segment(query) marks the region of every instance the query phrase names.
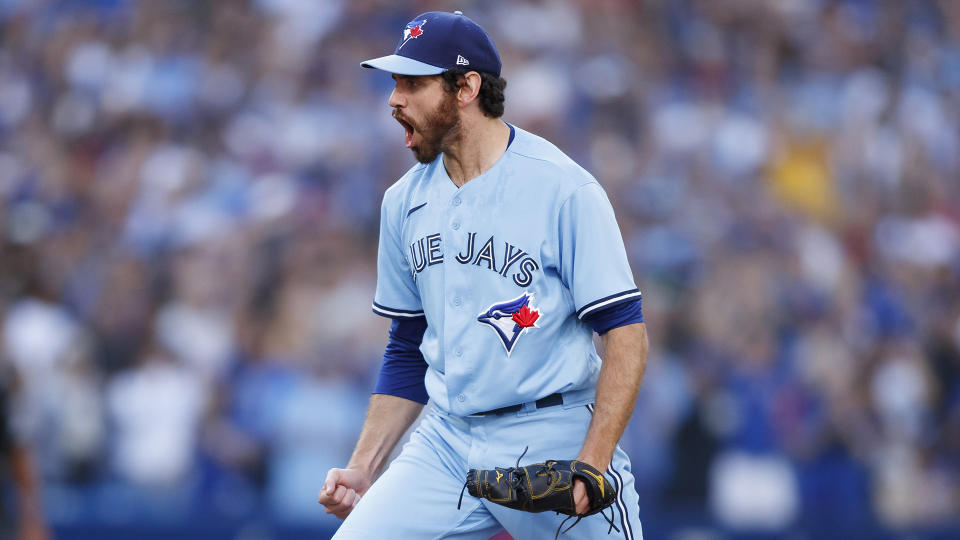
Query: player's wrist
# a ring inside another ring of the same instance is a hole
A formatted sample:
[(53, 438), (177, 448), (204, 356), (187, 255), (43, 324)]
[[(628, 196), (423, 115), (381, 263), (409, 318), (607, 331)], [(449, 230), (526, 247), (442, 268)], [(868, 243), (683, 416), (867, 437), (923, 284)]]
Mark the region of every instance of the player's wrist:
[(613, 455), (605, 455), (601, 453), (586, 452), (583, 451), (577, 456), (576, 460), (590, 465), (600, 471), (606, 470), (609, 465)]
[(377, 474), (373, 469), (356, 464), (350, 462), (345, 468), (349, 470), (353, 471), (359, 475), (361, 479), (366, 480), (367, 485), (372, 484), (373, 480)]
[(365, 483), (367, 487), (372, 484), (377, 475), (377, 471), (371, 463), (354, 457), (345, 467), (346, 470), (353, 471)]

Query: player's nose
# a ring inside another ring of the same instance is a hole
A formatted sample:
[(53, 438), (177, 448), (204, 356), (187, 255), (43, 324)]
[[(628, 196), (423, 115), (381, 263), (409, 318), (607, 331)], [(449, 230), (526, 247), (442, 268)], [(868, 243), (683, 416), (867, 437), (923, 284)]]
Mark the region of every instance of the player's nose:
[(402, 95), (395, 87), (390, 96), (388, 101), (388, 105), (393, 108), (405, 106), (405, 100)]

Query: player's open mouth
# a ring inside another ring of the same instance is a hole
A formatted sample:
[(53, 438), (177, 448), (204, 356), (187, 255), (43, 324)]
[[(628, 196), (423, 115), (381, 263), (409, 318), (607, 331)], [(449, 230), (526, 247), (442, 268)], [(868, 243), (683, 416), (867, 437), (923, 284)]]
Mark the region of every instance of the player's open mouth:
[(403, 127), (405, 131), (405, 147), (410, 149), (413, 145), (413, 139), (414, 129), (412, 125), (408, 122), (402, 119), (394, 112), (393, 116)]

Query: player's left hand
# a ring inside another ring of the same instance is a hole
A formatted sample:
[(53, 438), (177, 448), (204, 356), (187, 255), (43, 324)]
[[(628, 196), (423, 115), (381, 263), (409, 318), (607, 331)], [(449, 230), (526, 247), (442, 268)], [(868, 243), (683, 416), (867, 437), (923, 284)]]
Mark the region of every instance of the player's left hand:
[[(590, 509), (590, 500), (587, 491), (586, 485), (583, 480), (575, 478), (573, 486), (573, 495), (577, 514), (586, 514)], [(577, 460), (590, 465), (600, 471), (606, 470), (606, 465), (598, 466), (602, 464), (600, 459), (596, 459), (596, 456), (588, 455), (581, 453), (577, 458)]]
[(575, 506), (577, 514), (584, 514), (590, 509), (590, 502), (586, 492), (586, 488), (582, 480), (578, 479), (575, 479), (573, 489)]

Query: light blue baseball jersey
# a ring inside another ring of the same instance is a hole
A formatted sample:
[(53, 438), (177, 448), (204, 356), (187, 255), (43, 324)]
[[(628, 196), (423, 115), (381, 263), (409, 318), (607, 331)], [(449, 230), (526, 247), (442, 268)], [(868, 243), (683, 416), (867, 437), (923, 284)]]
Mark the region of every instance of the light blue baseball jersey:
[(515, 139), (492, 168), (458, 188), (447, 175), (441, 156), (429, 164), (418, 164), (387, 190), (382, 203), (377, 286), (373, 307), (376, 313), (393, 319), (426, 316), (427, 326), (420, 349), (428, 366), (424, 386), (437, 407), (454, 415), (465, 415), (536, 400), (554, 393), (594, 389), (601, 364), (592, 341), (593, 330), (580, 319), (598, 309), (639, 298), (612, 207), (599, 182), (547, 140), (515, 127)]

